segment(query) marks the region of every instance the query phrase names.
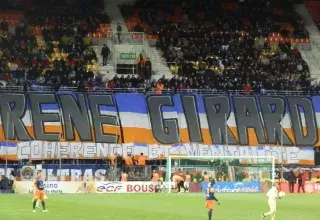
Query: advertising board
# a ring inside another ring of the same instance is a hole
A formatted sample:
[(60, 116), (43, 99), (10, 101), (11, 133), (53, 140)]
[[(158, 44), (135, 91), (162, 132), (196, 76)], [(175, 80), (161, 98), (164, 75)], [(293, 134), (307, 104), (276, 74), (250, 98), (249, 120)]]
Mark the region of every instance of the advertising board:
[(157, 188), (159, 187), (157, 183), (151, 182), (96, 182), (95, 185), (95, 192), (100, 193), (155, 193)]
[[(252, 193), (256, 193), (261, 192), (261, 183), (259, 182), (216, 182), (215, 186), (215, 191), (218, 192), (233, 192)], [(202, 184), (201, 191), (205, 193), (209, 182), (202, 182)]]
[[(65, 194), (82, 193), (93, 193), (94, 189), (94, 183), (92, 182), (78, 182), (72, 181), (74, 182), (54, 181), (47, 181), (49, 182), (45, 182), (45, 187), (46, 193), (51, 194), (62, 194), (67, 193)], [(24, 194), (33, 193), (33, 182), (31, 181), (16, 181), (14, 184), (14, 189), (15, 193)]]

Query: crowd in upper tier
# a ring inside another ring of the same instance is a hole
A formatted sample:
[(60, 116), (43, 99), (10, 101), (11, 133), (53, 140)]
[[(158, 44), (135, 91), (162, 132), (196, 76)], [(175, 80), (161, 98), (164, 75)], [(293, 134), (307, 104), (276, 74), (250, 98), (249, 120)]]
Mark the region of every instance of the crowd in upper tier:
[[(129, 31), (143, 31), (148, 34), (156, 36), (157, 40), (155, 46), (160, 49), (175, 77), (170, 80), (161, 78), (160, 87), (181, 91), (185, 89), (246, 90), (311, 90), (311, 78), (308, 65), (303, 59), (300, 52), (296, 47), (297, 44), (308, 44), (308, 33), (305, 29), (303, 21), (293, 9), (291, 0), (278, 1), (274, 0), (252, 1), (214, 0), (157, 0), (143, 1), (139, 0), (132, 6), (122, 6), (121, 10), (128, 23)], [(0, 79), (2, 85), (50, 85), (54, 87), (65, 86), (73, 86), (99, 88), (129, 88), (138, 87), (146, 89), (152, 89), (159, 86), (157, 82), (147, 79), (142, 75), (137, 78), (116, 76), (106, 82), (96, 73), (99, 65), (96, 53), (93, 49), (91, 40), (86, 36), (111, 22), (103, 9), (103, 0), (91, 1), (79, 0), (67, 2), (60, 0), (52, 0), (48, 2), (37, 0), (26, 1), (14, 0), (0, 6), (9, 9), (28, 9), (21, 16), (17, 14), (13, 23), (11, 14), (0, 19)]]
[[(234, 2), (201, 0), (191, 1), (169, 0), (171, 1), (137, 1), (134, 7), (123, 6), (122, 11), (130, 22), (135, 22), (133, 27), (136, 32), (143, 29), (150, 34), (159, 36), (156, 45), (161, 50), (173, 73), (178, 74), (178, 83), (173, 85), (184, 88), (242, 89), (261, 88), (266, 89), (289, 90), (301, 90), (310, 88), (310, 73), (307, 63), (303, 60), (299, 51), (293, 47), (294, 39), (308, 39), (308, 33), (305, 29), (303, 21), (293, 9), (289, 1), (246, 1), (242, 4)], [(279, 42), (270, 41), (270, 36), (279, 36)]]
[[(23, 13), (18, 10), (5, 12), (7, 13), (0, 21), (0, 73), (2, 85), (50, 85), (55, 86), (66, 85), (71, 86), (84, 85), (89, 81), (95, 85), (104, 85), (99, 76), (93, 80), (93, 72), (98, 68), (97, 55), (93, 49), (91, 40), (86, 35), (100, 28), (101, 24), (110, 23), (109, 19), (107, 15), (103, 13), (103, 3), (102, 8), (97, 8), (96, 3), (101, 7), (99, 1), (74, 1), (69, 3), (64, 1), (40, 1), (34, 0), (28, 2), (28, 7), (20, 4), (13, 9), (24, 9)], [(26, 1), (16, 1), (20, 3)]]

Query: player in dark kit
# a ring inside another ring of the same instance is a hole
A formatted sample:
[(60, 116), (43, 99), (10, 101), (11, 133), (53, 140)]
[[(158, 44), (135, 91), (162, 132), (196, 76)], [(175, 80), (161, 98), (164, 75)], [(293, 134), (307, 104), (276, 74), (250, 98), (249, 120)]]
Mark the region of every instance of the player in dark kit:
[(215, 181), (213, 179), (208, 185), (206, 192), (206, 207), (209, 211), (208, 212), (208, 219), (211, 220), (212, 218), (212, 213), (214, 208), (215, 202), (216, 201), (220, 206), (220, 203), (216, 197), (215, 198), (214, 191), (215, 191), (214, 188)]
[(33, 212), (36, 212), (36, 204), (38, 200), (40, 200), (42, 204), (43, 210), (43, 212), (47, 212), (45, 205), (45, 187), (44, 182), (41, 177), (41, 173), (39, 170), (37, 173), (37, 176), (34, 181), (35, 194), (35, 198), (33, 202)]

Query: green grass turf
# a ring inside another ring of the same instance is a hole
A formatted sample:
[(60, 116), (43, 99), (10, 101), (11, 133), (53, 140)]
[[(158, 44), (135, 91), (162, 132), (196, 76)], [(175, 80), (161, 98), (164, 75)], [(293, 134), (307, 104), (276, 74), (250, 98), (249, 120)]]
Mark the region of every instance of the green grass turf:
[[(204, 207), (204, 194), (188, 194), (85, 194), (63, 195), (48, 195), (47, 207), (50, 213), (42, 213), (41, 209), (37, 209), (37, 213), (32, 213), (31, 204), (32, 195), (0, 195), (0, 220), (33, 220), (38, 218), (48, 220), (89, 220), (99, 219), (122, 220), (196, 220), (207, 219), (207, 211)], [(221, 205), (214, 210), (213, 216), (213, 220), (236, 220), (240, 219), (251, 220), (259, 220), (262, 212), (268, 211), (267, 198), (264, 194), (217, 193), (217, 197), (221, 201)], [(283, 199), (278, 201), (278, 209), (276, 219), (283, 220), (320, 220), (320, 195), (287, 195)]]

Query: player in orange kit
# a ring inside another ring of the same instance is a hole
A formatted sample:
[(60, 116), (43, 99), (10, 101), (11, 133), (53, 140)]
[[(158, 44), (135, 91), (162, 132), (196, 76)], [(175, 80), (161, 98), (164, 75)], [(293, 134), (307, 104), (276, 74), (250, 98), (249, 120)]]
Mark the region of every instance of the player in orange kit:
[(208, 185), (206, 192), (206, 204), (205, 206), (208, 210), (208, 220), (211, 220), (212, 218), (212, 213), (214, 208), (215, 202), (216, 201), (220, 206), (220, 203), (216, 197), (215, 198), (214, 191), (215, 193), (214, 186), (215, 182), (216, 181), (212, 180), (211, 181)]
[(34, 197), (35, 195), (35, 200), (33, 202), (33, 212), (36, 212), (36, 204), (38, 200), (40, 200), (42, 204), (43, 210), (43, 212), (47, 212), (45, 204), (45, 186), (44, 182), (41, 177), (41, 172), (39, 171), (38, 170), (36, 179), (34, 181), (35, 190)]
[(179, 193), (181, 193), (181, 188), (183, 188), (185, 192), (184, 182), (184, 178), (178, 175), (174, 175), (173, 178), (173, 183), (174, 181), (176, 188), (177, 186), (178, 192)]

